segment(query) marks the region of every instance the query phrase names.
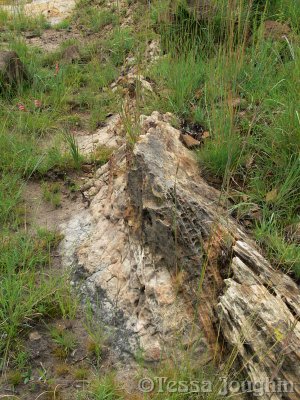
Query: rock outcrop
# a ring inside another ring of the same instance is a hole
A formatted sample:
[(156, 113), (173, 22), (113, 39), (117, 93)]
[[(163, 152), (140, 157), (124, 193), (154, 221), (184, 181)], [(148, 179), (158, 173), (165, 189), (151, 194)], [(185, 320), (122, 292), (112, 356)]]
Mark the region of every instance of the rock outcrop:
[(26, 70), (17, 53), (13, 51), (0, 51), (0, 92), (11, 88), (16, 86), (20, 84), (24, 81), (28, 79), (28, 75)]
[[(225, 280), (226, 287), (217, 307), (217, 312), (223, 334), (227, 342), (236, 348), (243, 366), (253, 382), (265, 382), (269, 380), (290, 382), (294, 392), (289, 393), (285, 398), (298, 399), (300, 392), (297, 384), (300, 373), (300, 325), (299, 321), (300, 303), (300, 294), (299, 287), (283, 272), (274, 270), (255, 248), (247, 242), (238, 239), (232, 248), (233, 258), (231, 265), (231, 278)], [(272, 399), (281, 398), (280, 393), (274, 393)]]
[(74, 8), (76, 3), (75, 0), (33, 0), (35, 1), (23, 3), (10, 5), (3, 5), (2, 8), (12, 14), (22, 12), (26, 15), (33, 16), (37, 16), (42, 15), (52, 24), (57, 24), (70, 15)]
[[(180, 132), (169, 124), (173, 116), (155, 113), (141, 119), (141, 134), (132, 152), (123, 143), (108, 163), (98, 171), (91, 187), (86, 187), (85, 195), (91, 197), (90, 207), (74, 217), (64, 228), (65, 238), (62, 249), (66, 263), (72, 263), (78, 283), (86, 297), (91, 300), (95, 311), (104, 324), (110, 327), (112, 335), (112, 346), (119, 355), (126, 358), (136, 355), (141, 348), (146, 361), (157, 361), (166, 356), (179, 340), (188, 347), (200, 362), (205, 362), (210, 347), (216, 350), (218, 331), (225, 340), (227, 351), (236, 351), (240, 368), (255, 382), (282, 379), (295, 383), (300, 375), (300, 326), (299, 322), (300, 294), (298, 286), (283, 272), (274, 270), (261, 254), (254, 243), (229, 215), (221, 193), (207, 184), (200, 175), (193, 153), (183, 146), (180, 140)], [(294, 399), (298, 395), (289, 393), (286, 398)]]

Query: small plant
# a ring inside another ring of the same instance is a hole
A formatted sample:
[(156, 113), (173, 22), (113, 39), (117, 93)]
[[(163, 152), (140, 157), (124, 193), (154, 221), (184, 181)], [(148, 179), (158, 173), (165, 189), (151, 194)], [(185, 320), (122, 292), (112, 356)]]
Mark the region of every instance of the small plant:
[(50, 332), (53, 342), (58, 346), (59, 350), (59, 354), (64, 357), (66, 357), (75, 349), (77, 345), (77, 341), (73, 333), (67, 330), (63, 330), (56, 327), (51, 327)]
[(64, 137), (66, 144), (68, 145), (70, 154), (74, 163), (74, 165), (76, 169), (80, 169), (82, 164), (83, 158), (80, 153), (79, 147), (76, 139), (74, 134), (68, 133), (69, 134), (65, 134)]
[(60, 207), (61, 203), (61, 187), (59, 183), (55, 183), (43, 182), (42, 187), (43, 195), (44, 199), (56, 208)]
[(21, 372), (17, 370), (16, 371), (12, 371), (8, 374), (7, 379), (8, 383), (15, 387), (22, 383), (23, 381), (23, 376)]
[(94, 97), (94, 102), (91, 103), (90, 111), (89, 126), (90, 130), (94, 130), (103, 126), (105, 123), (107, 115), (112, 112), (118, 112), (119, 109), (118, 98), (116, 94), (109, 90), (102, 93), (101, 96)]
[(73, 375), (76, 380), (85, 380), (87, 379), (89, 374), (89, 370), (87, 368), (81, 367), (79, 368), (78, 368), (73, 371)]
[(91, 156), (91, 160), (95, 165), (100, 166), (106, 164), (109, 160), (114, 150), (115, 149), (102, 145), (104, 146), (98, 146), (94, 151)]
[(59, 30), (65, 30), (69, 29), (71, 25), (71, 21), (67, 18), (58, 23), (54, 25), (54, 29)]
[(100, 360), (102, 355), (102, 345), (101, 340), (97, 340), (97, 339), (93, 333), (93, 338), (89, 338), (91, 339), (87, 342), (87, 350), (91, 355), (95, 356), (97, 360)]
[(15, 175), (11, 176), (7, 174), (2, 174), (0, 182), (0, 207), (1, 211), (0, 216), (0, 225), (5, 226), (12, 223), (18, 225), (22, 220), (23, 211), (20, 207), (22, 203), (21, 194), (22, 196), (22, 190), (20, 184), (20, 177)]
[(89, 336), (89, 340), (87, 344), (87, 349), (89, 353), (95, 357), (97, 366), (99, 366), (102, 358), (103, 350), (105, 342), (107, 339), (107, 335), (104, 330), (104, 328), (94, 321), (93, 312), (91, 305), (92, 304), (88, 304), (86, 308), (86, 320), (84, 325), (85, 329)]
[(111, 373), (110, 375), (107, 375), (101, 379), (95, 381), (91, 383), (89, 389), (92, 394), (92, 399), (97, 400), (103, 400), (101, 399), (110, 400), (115, 400), (122, 399), (121, 391), (116, 382), (114, 377)]
[(111, 35), (109, 39), (104, 43), (104, 48), (108, 53), (110, 57), (112, 63), (116, 66), (121, 66), (129, 52), (134, 48), (135, 41), (133, 36), (131, 32), (128, 28), (118, 28), (113, 30)]
[(205, 74), (205, 67), (203, 59), (199, 58), (192, 49), (191, 51), (178, 55), (174, 60), (170, 57), (161, 59), (151, 69), (150, 74), (155, 79), (161, 82), (162, 85), (166, 85), (168, 89), (165, 94), (168, 100), (169, 106), (169, 110), (181, 116), (185, 117), (189, 116), (191, 105), (195, 96), (196, 91), (200, 86), (204, 80)]
[(28, 367), (29, 356), (27, 352), (20, 346), (15, 346), (16, 348), (16, 352), (14, 357), (13, 362), (14, 367), (18, 370), (23, 370), (27, 367)]
[[(71, 320), (75, 318), (78, 310), (79, 302), (78, 295), (71, 290), (70, 284), (68, 287), (64, 289), (64, 292), (60, 291), (56, 293), (56, 300), (58, 307), (59, 311), (59, 315), (61, 315), (64, 320), (70, 319)], [(69, 277), (65, 275), (64, 281), (69, 283)]]
[(63, 235), (55, 231), (50, 231), (46, 229), (42, 228), (41, 228), (37, 230), (36, 248), (37, 250), (41, 250), (48, 251), (57, 248), (57, 247), (63, 238)]
[(122, 121), (126, 134), (127, 140), (130, 146), (133, 146), (137, 141), (140, 134), (141, 127), (140, 124), (137, 113), (135, 112), (133, 116), (131, 112), (130, 113), (129, 107), (127, 103), (125, 103), (123, 107), (122, 114), (121, 113)]
[(70, 368), (67, 364), (63, 363), (61, 364), (59, 364), (55, 366), (55, 371), (56, 375), (61, 376), (65, 376), (69, 374), (70, 372)]
[(108, 25), (116, 25), (118, 19), (116, 14), (111, 11), (107, 10), (100, 9), (96, 7), (88, 5), (86, 5), (82, 8), (78, 9), (76, 15), (77, 23), (83, 26), (87, 29), (89, 29), (93, 32), (99, 32), (103, 28)]
[(76, 114), (71, 114), (73, 115), (68, 115), (63, 117), (61, 120), (61, 122), (65, 129), (77, 129), (82, 128), (82, 122), (80, 116)]
[(261, 223), (257, 224), (254, 231), (255, 236), (258, 242), (265, 248), (268, 255), (274, 266), (278, 266), (282, 267), (288, 271), (294, 273), (298, 278), (300, 275), (300, 251), (299, 246), (295, 243), (288, 243), (285, 238), (283, 233), (281, 233), (280, 228), (276, 222), (274, 215), (270, 217), (263, 218)]

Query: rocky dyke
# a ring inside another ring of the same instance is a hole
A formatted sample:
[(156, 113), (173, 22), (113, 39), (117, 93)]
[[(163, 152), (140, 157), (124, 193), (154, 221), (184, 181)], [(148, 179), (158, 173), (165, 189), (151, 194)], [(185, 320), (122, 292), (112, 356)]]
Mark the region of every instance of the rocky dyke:
[[(95, 179), (84, 186), (85, 196), (90, 199), (90, 205), (62, 227), (65, 237), (61, 248), (65, 264), (73, 268), (74, 280), (93, 307), (100, 320), (110, 330), (112, 347), (121, 360), (133, 360), (141, 351), (146, 362), (156, 362), (168, 356), (178, 341), (191, 349), (199, 362), (205, 364), (213, 352), (225, 357), (236, 352), (236, 364), (255, 382), (280, 379), (296, 382), (300, 372), (300, 325), (299, 321), (300, 291), (296, 283), (282, 271), (275, 270), (262, 255), (256, 245), (229, 215), (221, 193), (208, 185), (202, 177), (193, 153), (181, 144), (180, 131), (171, 126), (172, 115), (155, 112), (150, 116), (141, 118), (141, 135), (131, 152), (120, 134), (120, 120), (115, 117), (105, 131), (105, 141), (110, 135), (116, 139), (116, 150), (110, 162), (98, 170)], [(297, 399), (299, 392), (287, 394), (289, 399)]]

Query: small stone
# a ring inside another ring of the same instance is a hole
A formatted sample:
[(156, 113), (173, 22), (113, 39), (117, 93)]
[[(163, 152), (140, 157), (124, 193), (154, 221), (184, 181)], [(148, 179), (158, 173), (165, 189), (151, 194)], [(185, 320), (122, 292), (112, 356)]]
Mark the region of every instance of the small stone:
[(27, 39), (31, 39), (39, 36), (38, 32), (32, 31), (28, 31), (30, 32), (25, 32), (24, 35), (26, 38)]
[(70, 45), (72, 46), (68, 46), (64, 51), (62, 56), (63, 60), (67, 63), (73, 63), (80, 60), (80, 56), (79, 49), (77, 45)]
[(153, 92), (153, 91), (152, 87), (150, 83), (144, 79), (141, 79), (141, 83), (144, 89), (149, 90), (147, 91)]
[(199, 147), (200, 147), (201, 144), (200, 141), (199, 141), (195, 139), (191, 136), (186, 134), (181, 134), (180, 138), (183, 144), (189, 149), (193, 149)]
[(81, 168), (83, 172), (88, 173), (90, 173), (92, 171), (93, 167), (92, 165), (88, 164), (83, 164)]
[(289, 242), (295, 243), (300, 245), (300, 223), (295, 223), (286, 227), (285, 230), (286, 237)]
[(237, 109), (243, 110), (247, 108), (247, 102), (246, 100), (239, 97), (235, 98), (234, 98), (229, 101), (229, 104), (232, 108)]
[(32, 341), (37, 341), (41, 339), (41, 335), (36, 331), (34, 331), (30, 333), (29, 336), (29, 340)]
[(57, 322), (55, 325), (56, 329), (60, 331), (61, 332), (72, 329), (73, 325), (72, 321), (68, 320), (62, 320), (64, 321)]

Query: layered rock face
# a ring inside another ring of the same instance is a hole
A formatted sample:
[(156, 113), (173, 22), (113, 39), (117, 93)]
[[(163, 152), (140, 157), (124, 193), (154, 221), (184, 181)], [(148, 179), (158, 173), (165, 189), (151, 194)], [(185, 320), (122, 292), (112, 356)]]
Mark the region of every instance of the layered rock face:
[[(75, 217), (64, 228), (66, 238), (63, 244), (65, 262), (72, 264), (83, 292), (92, 302), (95, 312), (112, 333), (112, 345), (117, 353), (124, 358), (137, 355), (141, 348), (146, 361), (157, 361), (166, 356), (171, 349), (178, 348), (178, 340), (187, 346), (194, 345), (194, 354), (204, 362), (210, 349), (218, 345), (216, 332), (221, 332), (229, 351), (236, 351), (240, 366), (253, 381), (284, 379), (295, 383), (300, 375), (300, 326), (299, 322), (300, 294), (298, 286), (283, 272), (274, 270), (259, 252), (255, 245), (228, 214), (221, 193), (207, 184), (200, 175), (193, 153), (184, 147), (180, 140), (180, 132), (169, 124), (172, 116), (154, 113), (149, 117), (142, 117), (141, 134), (132, 152), (123, 144), (116, 151), (110, 162), (98, 171), (92, 187), (86, 189), (85, 195), (91, 197), (90, 207)], [(297, 399), (297, 394), (289, 393), (286, 398)]]

